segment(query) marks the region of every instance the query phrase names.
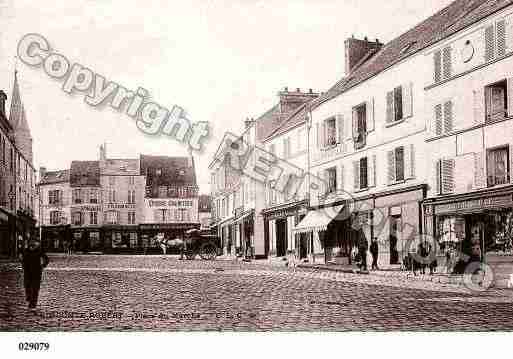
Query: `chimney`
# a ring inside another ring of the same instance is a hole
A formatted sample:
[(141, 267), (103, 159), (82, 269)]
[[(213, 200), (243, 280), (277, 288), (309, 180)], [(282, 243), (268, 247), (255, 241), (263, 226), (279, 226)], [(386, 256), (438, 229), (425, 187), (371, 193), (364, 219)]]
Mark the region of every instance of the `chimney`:
[(46, 171), (46, 167), (40, 167), (39, 172), (40, 182), (43, 179), (46, 174), (47, 170)]
[(106, 143), (105, 143), (101, 145), (100, 146), (100, 155), (99, 157), (100, 161), (105, 161), (107, 159), (106, 154)]
[(6, 117), (5, 106), (7, 98), (7, 96), (3, 90), (0, 90), (0, 114)]
[(366, 37), (362, 40), (354, 38), (354, 34), (352, 37), (345, 40), (345, 73), (347, 77), (353, 70), (355, 66), (362, 60), (365, 55), (367, 55), (370, 50), (379, 50), (383, 45), (377, 40), (374, 42), (368, 40), (368, 37)]
[(244, 120), (245, 125), (245, 129), (248, 129), (253, 124), (254, 120), (252, 118), (250, 119), (251, 118), (246, 118), (245, 122)]

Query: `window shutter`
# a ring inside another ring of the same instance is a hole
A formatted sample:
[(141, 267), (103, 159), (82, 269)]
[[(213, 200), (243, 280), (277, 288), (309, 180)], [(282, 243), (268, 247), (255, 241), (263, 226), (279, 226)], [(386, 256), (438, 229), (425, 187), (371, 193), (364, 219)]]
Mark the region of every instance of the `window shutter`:
[(355, 139), (357, 138), (358, 119), (358, 118), (356, 109), (353, 109), (352, 114), (352, 138)]
[(403, 118), (408, 118), (413, 116), (413, 89), (412, 91), (413, 83), (411, 82), (408, 83), (403, 85), (402, 88), (402, 96), (403, 94), (402, 102), (403, 114)]
[(316, 126), (316, 147), (319, 148), (320, 148), (320, 142), (321, 144), (320, 135), (320, 131), (319, 124), (317, 121)]
[(326, 126), (326, 121), (324, 121), (322, 122), (321, 135), (321, 148), (324, 148), (326, 145)]
[(508, 98), (507, 102), (508, 114), (510, 117), (513, 117), (513, 78), (509, 78), (507, 81), (507, 92)]
[(483, 152), (479, 152), (474, 154), (474, 188), (477, 189), (486, 187), (486, 180), (484, 166), (484, 154)]
[(452, 101), (448, 101), (444, 103), (444, 116), (443, 114), (444, 120), (444, 133), (448, 133), (452, 131), (453, 129), (453, 103)]
[(387, 180), (388, 184), (393, 184), (395, 181), (395, 152), (396, 151), (392, 150), (387, 152)]
[(393, 122), (394, 120), (394, 92), (392, 91), (388, 91), (386, 97), (386, 123), (388, 124)]
[(435, 187), (436, 194), (441, 194), (441, 160), (437, 160), (435, 163), (435, 183), (436, 189)]
[(441, 81), (441, 74), (442, 68), (441, 70), (442, 64), (442, 55), (440, 50), (436, 50), (434, 54), (434, 82), (437, 83)]
[(455, 160), (453, 159), (443, 159), (441, 164), (442, 176), (442, 191), (444, 194), (447, 193), (453, 193), (454, 189), (454, 180)]
[(475, 124), (481, 124), (485, 122), (485, 87), (481, 87), (475, 90), (474, 91), (474, 99), (473, 103), (474, 121)]
[(353, 186), (354, 190), (356, 191), (360, 189), (360, 161), (358, 160), (354, 161), (353, 162), (353, 177), (354, 181)]
[(439, 136), (442, 135), (443, 131), (443, 117), (442, 106), (443, 105), (439, 104), (435, 106), (435, 135)]
[(375, 127), (375, 119), (374, 102), (374, 98), (370, 98), (366, 103), (366, 113), (367, 119), (366, 117), (367, 132), (369, 132), (374, 131)]
[(376, 185), (376, 155), (373, 155), (370, 159), (369, 157), (368, 170), (368, 186), (371, 187), (375, 187)]
[(452, 48), (450, 47), (445, 47), (443, 50), (443, 78), (446, 79), (450, 78), (452, 75), (452, 55), (451, 57)]
[(339, 144), (343, 144), (344, 140), (344, 119), (343, 115), (340, 114), (336, 116), (337, 136), (337, 141)]
[(506, 23), (505, 19), (501, 19), (503, 20), (498, 21), (496, 25), (497, 48), (497, 56), (501, 57), (505, 55), (506, 53)]
[(495, 26), (491, 25), (485, 28), (485, 62), (489, 62), (495, 58), (495, 32), (494, 27)]
[(344, 167), (344, 165), (341, 164), (339, 167), (339, 179), (338, 183), (339, 191), (344, 191), (345, 187)]
[(415, 159), (414, 146), (415, 145), (411, 144), (410, 145), (404, 146), (404, 175), (405, 179), (411, 179), (415, 177)]

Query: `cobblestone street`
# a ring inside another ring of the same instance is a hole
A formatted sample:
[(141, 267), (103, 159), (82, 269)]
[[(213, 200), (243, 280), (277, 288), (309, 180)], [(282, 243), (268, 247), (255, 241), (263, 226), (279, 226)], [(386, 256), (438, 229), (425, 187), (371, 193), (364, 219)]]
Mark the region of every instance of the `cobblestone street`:
[(17, 264), (0, 264), (0, 330), (73, 330), (77, 331), (108, 330), (154, 330), (158, 331), (187, 330), (459, 330), (513, 330), (513, 298), (510, 290), (492, 290), (481, 293), (472, 293), (461, 287), (431, 283), (406, 282), (399, 279), (372, 275), (360, 275), (271, 266), (265, 262), (246, 263), (229, 261), (180, 261), (174, 256), (90, 256), (51, 256), (51, 263), (44, 273), (38, 310), (34, 313), (27, 311), (22, 284), (22, 271)]

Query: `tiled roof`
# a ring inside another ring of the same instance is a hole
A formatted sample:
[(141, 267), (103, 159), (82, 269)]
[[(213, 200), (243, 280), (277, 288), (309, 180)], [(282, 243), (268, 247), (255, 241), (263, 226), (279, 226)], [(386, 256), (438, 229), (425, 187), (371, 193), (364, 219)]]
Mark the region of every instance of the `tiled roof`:
[(198, 207), (198, 211), (201, 212), (210, 212), (211, 210), (211, 197), (208, 195), (201, 195), (199, 196)]
[[(172, 186), (177, 184), (181, 185), (196, 186), (197, 184), (193, 160), (188, 157), (150, 156), (152, 155), (140, 155), (140, 175), (146, 175), (154, 180), (156, 180), (158, 185)], [(155, 175), (157, 170), (161, 170), (161, 174), (157, 176)]]
[(140, 171), (139, 164), (139, 159), (107, 159), (101, 162), (101, 175), (139, 175)]
[(69, 182), (70, 178), (70, 172), (67, 168), (66, 170), (51, 171), (47, 171), (44, 176), (40, 180), (39, 184), (49, 184), (65, 182)]
[[(456, 0), (448, 6), (422, 22), (410, 30), (386, 44), (374, 54), (368, 54), (368, 60), (362, 63), (343, 79), (339, 81), (323, 95), (310, 104), (313, 108), (345, 92), (351, 88), (378, 74), (399, 61), (461, 30), (509, 5), (513, 4), (513, 0)], [(409, 47), (408, 51), (403, 50)]]
[(70, 174), (70, 184), (72, 187), (89, 186), (100, 186), (100, 170), (99, 161), (72, 161), (71, 165)]
[(304, 104), (295, 111), (284, 121), (276, 128), (265, 138), (266, 140), (279, 135), (285, 133), (291, 129), (301, 124), (306, 122), (307, 110), (308, 112), (307, 104)]
[(256, 119), (256, 134), (257, 140), (262, 140), (268, 137), (279, 125), (282, 118), (279, 108), (279, 103), (262, 115)]

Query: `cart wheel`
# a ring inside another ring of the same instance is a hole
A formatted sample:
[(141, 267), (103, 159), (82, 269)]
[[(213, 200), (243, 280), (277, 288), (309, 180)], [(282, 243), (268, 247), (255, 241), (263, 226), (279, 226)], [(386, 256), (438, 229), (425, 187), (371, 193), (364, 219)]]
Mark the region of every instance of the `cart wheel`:
[(216, 258), (217, 254), (217, 247), (212, 243), (206, 243), (201, 246), (200, 253), (201, 258), (205, 260), (213, 260)]

